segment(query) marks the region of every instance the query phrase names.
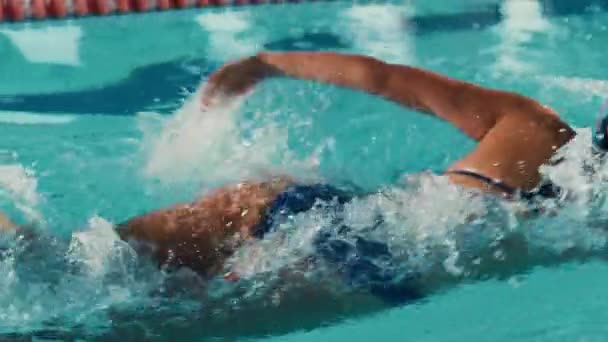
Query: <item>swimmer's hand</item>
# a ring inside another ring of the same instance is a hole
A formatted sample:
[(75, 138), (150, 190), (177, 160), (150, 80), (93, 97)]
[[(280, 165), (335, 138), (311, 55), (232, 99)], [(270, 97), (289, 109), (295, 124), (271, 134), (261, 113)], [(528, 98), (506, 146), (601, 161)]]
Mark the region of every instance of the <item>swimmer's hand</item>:
[(271, 66), (260, 59), (259, 56), (251, 56), (240, 60), (226, 64), (216, 72), (212, 74), (203, 89), (202, 96), (202, 103), (206, 106), (214, 104), (218, 99), (227, 98), (243, 95), (253, 88), (259, 82), (266, 78), (276, 74), (276, 70)]
[(17, 227), (17, 226), (4, 215), (0, 212), (0, 234), (5, 233), (12, 233), (16, 231)]

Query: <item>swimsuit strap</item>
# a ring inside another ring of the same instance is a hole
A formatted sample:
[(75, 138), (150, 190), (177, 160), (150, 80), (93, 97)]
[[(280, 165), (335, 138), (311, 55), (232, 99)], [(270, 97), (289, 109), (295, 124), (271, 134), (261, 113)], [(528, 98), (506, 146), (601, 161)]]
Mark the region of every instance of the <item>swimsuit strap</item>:
[(500, 190), (510, 196), (514, 196), (518, 192), (517, 189), (501, 181), (497, 180), (476, 172), (467, 170), (450, 170), (443, 173), (448, 174), (461, 175), (473, 178), (479, 180)]
[(538, 197), (547, 198), (558, 198), (563, 190), (558, 186), (551, 182), (548, 182), (541, 185), (534, 191), (520, 191), (516, 188), (509, 185), (503, 182), (473, 171), (465, 170), (452, 170), (444, 172), (444, 174), (451, 174), (467, 176), (479, 180), (500, 190), (512, 197), (518, 194), (522, 199), (531, 200)]

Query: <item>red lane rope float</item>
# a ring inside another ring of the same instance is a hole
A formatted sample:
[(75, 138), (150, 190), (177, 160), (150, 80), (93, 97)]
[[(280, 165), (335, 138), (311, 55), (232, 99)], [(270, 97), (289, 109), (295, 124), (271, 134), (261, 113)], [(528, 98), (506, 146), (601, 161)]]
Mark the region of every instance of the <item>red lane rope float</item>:
[(170, 0), (158, 0), (157, 5), (157, 9), (162, 10), (166, 10), (172, 8), (172, 1)]
[(131, 5), (130, 0), (117, 0), (116, 4), (117, 6), (117, 12), (122, 13), (127, 13), (131, 11)]
[(52, 17), (57, 18), (63, 18), (67, 16), (68, 12), (67, 6), (63, 0), (50, 0), (48, 4), (48, 13), (50, 13)]
[(134, 0), (134, 7), (136, 11), (140, 12), (144, 12), (148, 10), (148, 4), (146, 0)]
[(47, 4), (45, 0), (32, 0), (31, 4), (30, 5), (31, 16), (36, 19), (41, 19), (46, 18), (48, 14), (47, 9)]
[(25, 19), (26, 17), (25, 13), (24, 4), (21, 0), (6, 0), (5, 3), (5, 10), (7, 18), (14, 21), (20, 21)]
[(93, 15), (123, 14), (135, 12), (144, 12), (154, 10), (161, 10), (178, 9), (194, 7), (223, 6), (228, 6), (232, 5), (237, 6), (270, 3), (297, 2), (306, 1), (304, 0), (0, 0), (0, 22), (5, 21), (13, 21), (36, 20), (54, 18), (79, 17)]
[[(73, 15), (78, 16), (85, 16), (89, 14), (89, 5), (87, 0), (74, 0), (73, 3), (73, 9), (68, 9), (73, 11)], [(62, 0), (57, 0), (60, 1), (64, 1)]]

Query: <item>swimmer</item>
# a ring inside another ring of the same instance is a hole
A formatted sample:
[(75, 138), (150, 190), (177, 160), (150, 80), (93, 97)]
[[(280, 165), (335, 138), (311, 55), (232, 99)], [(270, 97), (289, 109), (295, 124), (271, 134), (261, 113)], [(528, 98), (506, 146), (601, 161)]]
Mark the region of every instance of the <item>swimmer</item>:
[[(539, 167), (550, 159), (559, 148), (573, 138), (575, 132), (550, 109), (527, 97), (512, 93), (489, 89), (409, 66), (389, 64), (366, 56), (316, 52), (262, 53), (226, 65), (212, 75), (202, 91), (202, 105), (211, 105), (220, 98), (242, 95), (264, 79), (275, 77), (286, 77), (327, 83), (359, 90), (386, 98), (407, 107), (428, 113), (451, 123), (478, 142), (476, 149), (449, 167), (443, 175), (455, 184), (509, 197), (541, 195)], [(309, 209), (317, 199), (337, 198), (342, 202), (348, 202), (354, 196), (327, 185), (303, 185), (289, 178), (278, 178), (266, 183), (244, 183), (219, 189), (198, 201), (155, 212), (135, 218), (121, 225), (119, 231), (123, 237), (149, 242), (156, 246), (159, 260), (167, 260), (167, 250), (173, 251), (173, 262), (183, 264), (209, 275), (215, 274), (223, 262), (242, 241), (263, 237), (264, 233), (271, 229), (274, 213), (286, 211), (293, 213)], [(304, 197), (306, 203), (292, 203), (296, 197)]]
[[(551, 109), (528, 97), (511, 92), (491, 89), (414, 67), (387, 63), (367, 56), (325, 52), (287, 52), (283, 53), (261, 53), (225, 65), (212, 75), (202, 90), (202, 106), (212, 106), (221, 98), (244, 95), (257, 84), (268, 78), (284, 77), (326, 83), (370, 93), (449, 122), (478, 143), (473, 151), (448, 167), (442, 175), (455, 185), (502, 197), (512, 201), (529, 199), (538, 196), (555, 196), (559, 191), (558, 187), (542, 182), (539, 167), (549, 161), (557, 151), (575, 136), (574, 130)], [(288, 177), (277, 177), (264, 182), (245, 182), (217, 189), (197, 200), (137, 216), (117, 226), (116, 230), (122, 239), (134, 243), (141, 252), (151, 254), (160, 265), (191, 268), (207, 280), (225, 273), (224, 263), (242, 244), (254, 242), (275, 229), (285, 217), (310, 210), (318, 200), (332, 202), (338, 208), (359, 195), (325, 184), (304, 184)], [(365, 263), (365, 253), (388, 253), (386, 247), (361, 240), (354, 246), (338, 248), (334, 240), (321, 230), (314, 243), (319, 259), (340, 264), (343, 277), (362, 277), (370, 281), (366, 289), (370, 297), (392, 305), (418, 299), (449, 282), (458, 280), (447, 274), (437, 274), (417, 279), (414, 284), (394, 284), (392, 277)], [(0, 216), (0, 226), (14, 229), (15, 225)], [(348, 254), (361, 256), (357, 260), (344, 265)], [(602, 135), (598, 135), (598, 146), (606, 145)], [(501, 272), (481, 265), (488, 273)], [(236, 281), (239, 275), (228, 275), (229, 280)], [(494, 247), (488, 246), (489, 256)]]

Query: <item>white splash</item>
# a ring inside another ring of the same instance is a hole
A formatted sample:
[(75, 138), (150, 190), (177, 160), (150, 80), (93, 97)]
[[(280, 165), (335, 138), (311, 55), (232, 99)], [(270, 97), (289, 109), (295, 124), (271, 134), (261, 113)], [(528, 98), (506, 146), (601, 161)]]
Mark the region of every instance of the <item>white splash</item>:
[(343, 32), (351, 32), (357, 49), (371, 56), (393, 63), (414, 64), (416, 59), (413, 41), (411, 35), (411, 31), (407, 30), (407, 18), (413, 15), (415, 9), (405, 4), (401, 5), (375, 5), (354, 5), (346, 11), (346, 25)]
[(89, 229), (73, 233), (68, 252), (69, 257), (75, 262), (85, 265), (90, 275), (97, 276), (105, 274), (110, 268), (109, 266), (110, 258), (115, 255), (116, 250), (114, 248), (116, 244), (122, 243), (111, 223), (100, 217), (95, 216), (90, 218), (87, 225)]
[(587, 165), (595, 167), (593, 164), (594, 158), (593, 150), (591, 145), (592, 137), (592, 130), (588, 128), (575, 130), (577, 134), (572, 141), (559, 150), (555, 158), (564, 158), (561, 162), (553, 166), (547, 165), (541, 167), (540, 171), (552, 181), (557, 184), (571, 195), (571, 201), (576, 197), (583, 203), (588, 204), (590, 198), (591, 192), (596, 185), (596, 181), (606, 174), (606, 170), (599, 168), (596, 169), (596, 173), (592, 176), (587, 172), (583, 166)]
[(538, 65), (533, 64), (521, 54), (526, 50), (522, 46), (531, 40), (534, 34), (541, 33), (550, 33), (553, 28), (550, 23), (543, 15), (541, 5), (538, 1), (532, 0), (508, 0), (501, 3), (501, 10), (503, 18), (500, 24), (496, 26), (495, 30), (500, 38), (500, 43), (496, 51), (497, 60), (494, 68), (500, 72), (536, 72)]
[(287, 143), (287, 128), (272, 122), (270, 113), (263, 118), (261, 113), (257, 113), (254, 127), (248, 127), (249, 121), (240, 120), (239, 114), (240, 99), (208, 110), (202, 110), (198, 98), (196, 93), (176, 114), (169, 118), (151, 113), (141, 113), (138, 118), (140, 128), (144, 135), (142, 147), (145, 156), (144, 175), (169, 183), (180, 183), (194, 181), (202, 181), (213, 184), (259, 177), (271, 174), (280, 163), (290, 159)]
[(79, 50), (79, 44), (83, 34), (82, 29), (71, 23), (67, 22), (61, 26), (47, 26), (40, 28), (36, 28), (26, 27), (18, 29), (12, 29), (7, 27), (0, 29), (0, 34), (7, 36), (29, 62), (34, 63), (42, 63), (66, 65), (77, 66), (81, 65)]
[(5, 111), (0, 111), (0, 123), (4, 124), (27, 125), (54, 125), (67, 124), (72, 122), (77, 119), (74, 115), (57, 115), (37, 114), (25, 112)]
[(260, 30), (252, 30), (253, 25), (249, 13), (244, 11), (236, 12), (231, 12), (227, 11), (218, 13), (208, 12), (202, 14), (196, 17), (196, 20), (203, 29), (209, 33), (209, 52), (210, 56), (217, 60), (224, 60), (237, 58), (256, 53), (259, 49), (260, 42), (265, 41)]
[(594, 96), (605, 98), (608, 93), (608, 80), (575, 77), (557, 76), (539, 76), (539, 80), (546, 84), (564, 89), (571, 92), (589, 97)]
[(40, 197), (37, 190), (38, 182), (34, 170), (25, 167), (19, 164), (0, 164), (0, 198), (4, 197), (22, 213), (29, 220), (38, 223), (43, 223), (43, 217), (39, 211)]
[[(110, 307), (128, 306), (146, 302), (150, 283), (145, 282), (139, 283), (133, 281), (134, 273), (132, 266), (136, 263), (134, 253), (124, 242), (118, 241), (110, 223), (99, 217), (92, 217), (89, 222), (89, 230), (75, 233), (68, 250), (52, 236), (40, 236), (34, 239), (32, 247), (28, 246), (32, 242), (28, 239), (17, 241), (13, 247), (0, 252), (0, 271), (3, 275), (0, 282), (0, 319), (3, 323), (0, 327), (0, 333), (33, 331), (43, 328), (47, 322), (52, 321), (69, 327), (76, 324), (93, 333), (109, 329), (112, 322), (106, 310)], [(40, 237), (42, 243), (36, 241)]]

